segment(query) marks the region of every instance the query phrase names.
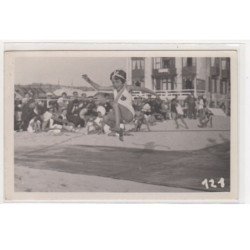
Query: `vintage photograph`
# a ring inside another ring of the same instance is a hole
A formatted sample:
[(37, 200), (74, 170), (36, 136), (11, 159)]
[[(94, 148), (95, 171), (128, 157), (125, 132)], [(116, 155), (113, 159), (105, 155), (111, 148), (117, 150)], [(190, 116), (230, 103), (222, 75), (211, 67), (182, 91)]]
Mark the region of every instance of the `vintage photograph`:
[(134, 51), (84, 52), (29, 51), (25, 52), (10, 51), (6, 53), (5, 76), (5, 97), (11, 108), (5, 107), (9, 122), (7, 127), (12, 135), (9, 142), (9, 155), (13, 152), (13, 159), (6, 167), (7, 192), (10, 198), (20, 194), (28, 199), (40, 194), (56, 194), (71, 193), (94, 195), (103, 193), (129, 195), (135, 193), (139, 196), (145, 194), (153, 199), (153, 194), (184, 198), (193, 194), (202, 199), (208, 197), (237, 198), (237, 161), (232, 161), (232, 157), (237, 157), (237, 151), (232, 151), (232, 133), (235, 128), (232, 122), (237, 122), (237, 117), (233, 110), (237, 110), (236, 97), (237, 81), (237, 52), (177, 52), (138, 52)]

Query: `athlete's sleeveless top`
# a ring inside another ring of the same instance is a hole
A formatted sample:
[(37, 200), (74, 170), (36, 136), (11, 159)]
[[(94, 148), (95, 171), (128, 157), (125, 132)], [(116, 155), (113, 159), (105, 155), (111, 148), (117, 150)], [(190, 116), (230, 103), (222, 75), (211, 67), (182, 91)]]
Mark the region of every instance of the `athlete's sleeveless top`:
[(124, 86), (118, 93), (116, 89), (114, 89), (114, 101), (118, 103), (126, 108), (134, 115), (135, 113), (134, 109), (132, 105), (132, 97), (128, 90), (127, 89), (125, 84)]

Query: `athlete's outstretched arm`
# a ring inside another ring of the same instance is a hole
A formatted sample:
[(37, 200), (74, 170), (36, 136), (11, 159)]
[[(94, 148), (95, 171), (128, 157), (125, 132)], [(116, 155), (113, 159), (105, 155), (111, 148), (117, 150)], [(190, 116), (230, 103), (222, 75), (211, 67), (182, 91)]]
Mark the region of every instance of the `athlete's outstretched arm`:
[(144, 87), (141, 87), (129, 85), (126, 87), (128, 87), (130, 91), (139, 91), (151, 94), (157, 96), (157, 94), (153, 91), (149, 89)]

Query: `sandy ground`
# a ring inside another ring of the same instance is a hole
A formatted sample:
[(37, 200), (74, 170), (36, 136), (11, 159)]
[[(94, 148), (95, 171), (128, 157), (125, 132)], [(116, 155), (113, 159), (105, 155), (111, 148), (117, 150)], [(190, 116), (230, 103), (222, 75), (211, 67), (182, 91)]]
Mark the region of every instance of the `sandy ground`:
[[(75, 192), (79, 191), (114, 192), (135, 192), (150, 191), (174, 192), (189, 191), (185, 186), (181, 188), (168, 185), (152, 185), (140, 182), (136, 182), (131, 179), (123, 179), (109, 178), (108, 174), (101, 176), (92, 175), (88, 172), (79, 174), (63, 170), (57, 167), (52, 169), (46, 167), (46, 155), (54, 154), (55, 158), (49, 160), (56, 160), (57, 164), (61, 164), (60, 160), (56, 156), (60, 155), (63, 149), (70, 149), (76, 146), (91, 146), (87, 149), (94, 151), (96, 146), (105, 147), (136, 149), (142, 149), (146, 153), (151, 153), (157, 151), (179, 151), (190, 151), (199, 150), (229, 142), (230, 138), (229, 118), (221, 117), (215, 117), (214, 122), (214, 127), (203, 129), (197, 127), (197, 121), (187, 119), (189, 130), (182, 128), (178, 130), (175, 127), (174, 121), (163, 122), (151, 127), (152, 132), (145, 132), (145, 126), (141, 131), (125, 137), (125, 141), (121, 142), (118, 138), (112, 137), (105, 135), (84, 135), (84, 130), (74, 133), (67, 132), (57, 135), (53, 135), (46, 133), (31, 134), (26, 132), (16, 133), (15, 138), (15, 190), (31, 192), (34, 191), (55, 192), (68, 191)], [(79, 163), (76, 155), (76, 159), (70, 158), (72, 164)], [(99, 165), (103, 163), (96, 161)], [(154, 174), (152, 169), (152, 175)], [(120, 176), (123, 176), (121, 172)]]
[(15, 170), (15, 178), (16, 182), (15, 184), (18, 190), (22, 192), (33, 192), (31, 191), (40, 192), (77, 192), (81, 191), (88, 192), (145, 192), (145, 190), (148, 192), (189, 192), (190, 190), (182, 188), (177, 188), (155, 185), (147, 184), (124, 180), (119, 180), (111, 178), (78, 174), (74, 174), (59, 172), (48, 170), (34, 169), (26, 167), (18, 166)]

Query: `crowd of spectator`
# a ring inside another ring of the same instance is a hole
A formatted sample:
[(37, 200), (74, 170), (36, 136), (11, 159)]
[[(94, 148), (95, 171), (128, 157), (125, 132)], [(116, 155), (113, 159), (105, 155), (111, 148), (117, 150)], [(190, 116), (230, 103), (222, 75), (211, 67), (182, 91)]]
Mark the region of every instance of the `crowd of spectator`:
[(30, 132), (47, 131), (53, 129), (64, 129), (70, 131), (75, 131), (79, 128), (86, 127), (88, 121), (98, 116), (98, 112), (103, 115), (111, 109), (111, 105), (109, 99), (102, 100), (101, 104), (94, 100), (94, 98), (89, 98), (79, 97), (77, 92), (73, 92), (73, 97), (68, 97), (66, 93), (62, 93), (61, 97), (57, 99), (46, 100), (34, 99), (32, 92), (28, 92), (22, 100), (15, 98), (15, 104), (14, 127), (15, 131), (26, 131)]
[[(15, 98), (15, 104), (14, 127), (15, 131), (25, 131), (32, 132), (47, 131), (55, 129), (71, 131), (75, 131), (83, 127), (87, 128), (87, 133), (103, 133), (102, 117), (112, 109), (112, 101), (109, 97), (101, 100), (97, 100), (92, 97), (88, 98), (78, 96), (78, 92), (74, 92), (72, 97), (68, 97), (64, 92), (58, 99), (44, 100), (35, 99), (32, 92), (28, 92), (23, 99)], [(176, 124), (176, 128), (179, 128), (179, 121), (181, 121), (185, 128), (188, 129), (186, 119), (198, 119), (198, 127), (206, 127), (209, 123), (212, 127), (212, 114), (208, 108), (208, 104), (205, 98), (200, 95), (197, 99), (191, 94), (183, 100), (179, 100), (177, 95), (171, 100), (161, 100), (160, 97), (153, 98), (150, 96), (147, 98), (135, 97), (133, 101), (133, 105), (135, 112), (134, 126), (135, 131), (139, 131), (142, 124), (146, 124), (148, 129), (158, 121), (174, 120)]]

